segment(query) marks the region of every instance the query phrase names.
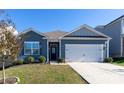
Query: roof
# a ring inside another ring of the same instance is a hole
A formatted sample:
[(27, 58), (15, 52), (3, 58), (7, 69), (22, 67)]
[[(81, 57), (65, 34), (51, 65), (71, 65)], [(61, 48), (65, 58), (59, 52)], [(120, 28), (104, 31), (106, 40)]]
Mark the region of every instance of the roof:
[[(110, 37), (109, 37), (104, 34), (97, 31), (93, 28), (85, 24), (81, 26), (76, 29), (72, 30), (72, 32), (67, 32), (59, 30), (57, 30), (49, 32), (43, 32), (45, 33), (40, 32), (33, 28), (29, 28), (24, 31), (20, 33), (19, 32), (19, 36), (22, 34), (24, 34), (30, 31), (32, 31), (36, 33), (46, 37), (49, 41), (54, 42), (58, 42), (59, 40), (59, 39), (63, 38), (63, 37), (68, 35), (79, 30), (79, 29), (86, 28), (91, 32), (99, 35), (93, 36), (87, 36), (89, 35), (85, 36), (84, 35), (84, 39), (86, 37), (94, 38), (93, 37), (98, 38), (102, 37), (100, 38), (109, 38), (110, 40)], [(75, 35), (72, 37), (82, 38), (82, 36), (75, 36)]]
[(48, 38), (47, 35), (46, 35), (43, 33), (42, 33), (35, 29), (30, 27), (31, 28), (29, 28), (18, 34), (18, 36), (19, 36), (28, 32), (32, 31), (38, 34), (47, 38)]
[(104, 25), (99, 25), (94, 28), (94, 29), (99, 28), (104, 28)]
[(119, 17), (109, 23), (105, 25), (104, 26), (104, 27), (109, 25), (116, 21), (118, 21), (120, 19), (124, 18), (124, 15), (123, 15)]
[(48, 37), (49, 40), (53, 41), (57, 41), (59, 38), (61, 36), (68, 33), (68, 32), (57, 30), (55, 31), (47, 32), (43, 33)]
[[(93, 28), (88, 25), (85, 24), (73, 30), (72, 31), (72, 32), (65, 34), (64, 35), (60, 37), (60, 39), (64, 38), (64, 37), (69, 35), (75, 32), (80, 30), (81, 29), (87, 28), (89, 31), (95, 34), (98, 34), (94, 36), (97, 36), (106, 38), (111, 39), (110, 37), (102, 33), (97, 31)], [(84, 37), (90, 37), (88, 35)]]

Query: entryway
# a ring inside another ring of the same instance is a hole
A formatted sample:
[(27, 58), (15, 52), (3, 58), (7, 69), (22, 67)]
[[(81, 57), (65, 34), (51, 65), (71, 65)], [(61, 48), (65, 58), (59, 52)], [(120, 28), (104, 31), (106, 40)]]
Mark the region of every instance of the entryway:
[(49, 57), (50, 61), (57, 61), (57, 60), (59, 57), (59, 43), (57, 42), (50, 42), (49, 45)]

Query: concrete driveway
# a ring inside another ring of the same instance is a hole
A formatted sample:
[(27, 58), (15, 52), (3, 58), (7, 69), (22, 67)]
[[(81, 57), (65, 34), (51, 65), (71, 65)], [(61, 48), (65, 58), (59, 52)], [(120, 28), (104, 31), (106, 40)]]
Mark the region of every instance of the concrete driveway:
[(91, 84), (122, 84), (120, 83), (124, 84), (124, 67), (119, 66), (107, 63), (90, 62), (81, 62), (83, 63), (79, 62), (71, 62), (73, 63), (68, 62), (69, 65), (78, 73), (86, 80)]

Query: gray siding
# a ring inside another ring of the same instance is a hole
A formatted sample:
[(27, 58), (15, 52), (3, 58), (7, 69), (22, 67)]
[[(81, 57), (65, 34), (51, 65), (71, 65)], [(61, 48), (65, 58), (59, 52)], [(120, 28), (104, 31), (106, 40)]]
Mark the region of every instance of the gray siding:
[(101, 36), (99, 35), (98, 34), (91, 31), (85, 27), (84, 27), (80, 29), (66, 36), (66, 37), (71, 36)]
[(117, 56), (121, 56), (121, 21), (120, 20), (116, 22), (103, 28), (96, 28), (96, 30), (101, 32), (107, 35), (112, 38), (110, 41), (110, 48), (109, 46), (110, 50), (110, 56), (114, 56), (113, 57)]
[(41, 55), (45, 56), (47, 59), (47, 39), (43, 39), (44, 36), (42, 36), (32, 31), (29, 32), (23, 35), (23, 40), (20, 53), (19, 56), (20, 57), (25, 58), (26, 56), (24, 54), (24, 42), (27, 41), (36, 41), (40, 42), (40, 55), (38, 55), (34, 56), (36, 59)]
[[(105, 44), (105, 40), (61, 40), (61, 50), (62, 52), (61, 52), (61, 58), (65, 58), (65, 44)], [(106, 50), (104, 51), (104, 54), (106, 54)], [(106, 56), (106, 55), (105, 55)]]

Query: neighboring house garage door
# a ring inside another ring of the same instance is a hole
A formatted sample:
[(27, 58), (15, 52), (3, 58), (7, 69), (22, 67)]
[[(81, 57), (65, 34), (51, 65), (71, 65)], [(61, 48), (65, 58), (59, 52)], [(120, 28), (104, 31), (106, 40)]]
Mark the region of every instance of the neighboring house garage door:
[(66, 44), (65, 47), (65, 60), (69, 62), (73, 62), (78, 61), (76, 62), (80, 61), (78, 62), (91, 61), (103, 61), (103, 44)]

